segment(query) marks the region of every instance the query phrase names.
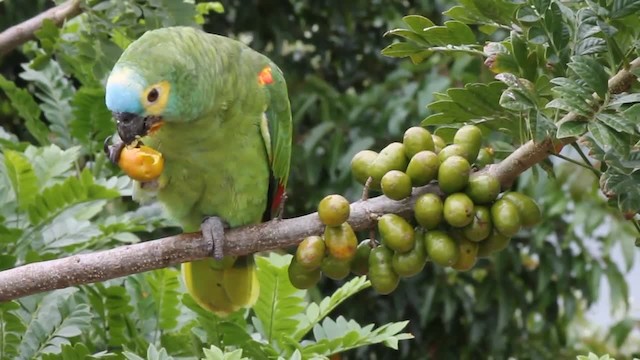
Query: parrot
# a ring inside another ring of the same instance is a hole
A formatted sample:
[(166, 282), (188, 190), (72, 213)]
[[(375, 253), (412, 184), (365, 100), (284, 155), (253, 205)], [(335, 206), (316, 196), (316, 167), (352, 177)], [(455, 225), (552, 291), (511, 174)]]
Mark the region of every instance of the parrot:
[(154, 181), (134, 181), (134, 198), (153, 197), (162, 203), (170, 217), (180, 224), (184, 232), (202, 231), (202, 236), (213, 244), (214, 257), (182, 264), (181, 271), (186, 289), (200, 306), (220, 316), (226, 316), (241, 309), (253, 306), (258, 298), (259, 286), (253, 254), (242, 256), (223, 256), (224, 233), (227, 229), (264, 222), (281, 216), (290, 166), (292, 135), (292, 119), (287, 87), (283, 73), (269, 58), (239, 41), (191, 27), (176, 26), (147, 31), (125, 49), (115, 64), (106, 81), (105, 98), (106, 105), (116, 122), (117, 133), (122, 141), (114, 146), (104, 146), (110, 160), (117, 164), (123, 147), (143, 144), (161, 153), (164, 160), (162, 171)]

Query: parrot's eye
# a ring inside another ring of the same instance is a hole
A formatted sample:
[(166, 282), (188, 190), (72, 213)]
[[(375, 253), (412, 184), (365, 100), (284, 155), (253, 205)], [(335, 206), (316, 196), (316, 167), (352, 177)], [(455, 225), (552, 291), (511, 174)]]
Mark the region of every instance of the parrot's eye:
[(147, 95), (147, 101), (151, 103), (155, 102), (158, 98), (159, 97), (159, 93), (157, 89), (156, 88), (152, 88)]

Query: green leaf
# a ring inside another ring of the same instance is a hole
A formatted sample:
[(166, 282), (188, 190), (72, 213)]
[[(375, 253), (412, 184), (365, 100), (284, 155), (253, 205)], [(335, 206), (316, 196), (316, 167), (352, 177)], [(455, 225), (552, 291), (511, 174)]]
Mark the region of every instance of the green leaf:
[(640, 103), (640, 93), (634, 93), (630, 94), (616, 95), (612, 96), (612, 100), (607, 104), (607, 107), (616, 107), (619, 105), (631, 103)]
[(300, 322), (302, 326), (292, 335), (292, 339), (299, 341), (317, 324), (339, 305), (346, 300), (357, 293), (371, 286), (370, 282), (366, 278), (365, 276), (360, 276), (352, 279), (344, 284), (329, 297), (325, 297), (319, 304), (313, 303), (309, 303), (303, 314), (304, 321)]
[[(115, 123), (112, 119), (112, 116), (106, 107), (104, 101), (105, 93), (103, 88), (82, 87), (75, 94), (71, 103), (73, 106), (73, 118), (69, 125), (71, 134), (83, 144), (87, 146), (95, 145), (96, 142), (102, 143), (107, 136), (112, 135), (115, 131)], [(94, 152), (97, 149), (89, 149)]]
[(402, 18), (402, 19), (409, 27), (412, 31), (418, 34), (422, 33), (424, 29), (436, 25), (432, 21), (425, 17), (418, 15), (409, 15)]
[(578, 120), (573, 121), (567, 121), (559, 124), (556, 136), (559, 139), (570, 137), (577, 137), (583, 135), (587, 130), (587, 122)]
[[(159, 350), (152, 344), (150, 344), (147, 349), (146, 360), (171, 360), (175, 359), (172, 356), (168, 355), (166, 349), (162, 348)], [(132, 360), (145, 360), (134, 353), (126, 351), (122, 353), (127, 359)]]
[(40, 119), (41, 112), (37, 103), (27, 90), (18, 88), (12, 81), (7, 80), (4, 76), (0, 75), (0, 87), (5, 93), (9, 99), (12, 106), (18, 113), (21, 118), (25, 120), (25, 125), (31, 134), (40, 144), (45, 145), (50, 143), (48, 136), (49, 132), (46, 126)]
[(24, 333), (26, 329), (25, 325), (16, 312), (20, 307), (16, 301), (10, 302), (0, 303), (0, 359), (11, 359), (16, 358), (19, 354), (19, 347)]
[(156, 314), (159, 324), (159, 329), (166, 331), (172, 330), (178, 326), (178, 318), (180, 314), (180, 284), (179, 279), (180, 273), (177, 269), (166, 268), (150, 272), (145, 274), (145, 278), (149, 284), (152, 291)]
[(612, 6), (610, 16), (614, 19), (620, 18), (628, 15), (635, 14), (637, 15), (637, 12), (640, 11), (640, 0), (614, 0)]
[(53, 353), (43, 354), (42, 359), (45, 360), (79, 360), (94, 359), (94, 357), (90, 355), (89, 349), (85, 345), (81, 343), (77, 343), (73, 345), (67, 344), (63, 344), (61, 347), (61, 353)]
[(76, 290), (65, 289), (53, 292), (44, 297), (34, 311), (30, 315), (30, 319), (20, 345), (20, 358), (25, 359), (36, 358), (45, 353), (60, 353), (62, 344), (70, 344), (70, 339), (78, 336), (89, 329), (92, 316), (88, 305), (77, 302), (73, 294)]
[(596, 114), (596, 119), (609, 127), (618, 131), (623, 132), (630, 134), (636, 134), (636, 124), (632, 121), (626, 117), (625, 117), (623, 113), (615, 113), (603, 112)]
[(29, 160), (33, 166), (37, 177), (42, 187), (46, 187), (59, 182), (63, 179), (72, 175), (72, 172), (75, 172), (74, 166), (81, 155), (81, 150), (79, 146), (73, 147), (63, 150), (55, 144), (44, 147), (38, 147), (30, 146), (25, 149), (24, 154)]
[(598, 144), (604, 151), (608, 151), (609, 149), (613, 149), (620, 154), (624, 154), (628, 153), (628, 149), (629, 145), (616, 131), (612, 129), (600, 122), (589, 122), (588, 128), (592, 135), (594, 139)]
[(591, 57), (587, 56), (573, 56), (571, 62), (567, 64), (569, 68), (593, 90), (602, 98), (604, 99), (608, 91), (608, 76), (603, 66), (598, 61)]
[(120, 193), (116, 190), (110, 189), (94, 183), (94, 180), (90, 170), (86, 167), (81, 174), (80, 178), (70, 176), (64, 182), (55, 184), (44, 189), (34, 197), (31, 203), (29, 203), (29, 219), (32, 224), (39, 224), (51, 221), (54, 218), (62, 211), (73, 205), (91, 201), (110, 199), (119, 197)]
[(4, 151), (5, 167), (14, 192), (20, 208), (26, 210), (34, 201), (38, 192), (39, 184), (33, 167), (24, 155), (18, 152), (10, 150)]
[(37, 90), (34, 95), (41, 101), (39, 106), (47, 119), (50, 123), (49, 127), (52, 133), (50, 136), (51, 140), (65, 148), (73, 145), (73, 140), (70, 135), (69, 127), (69, 123), (72, 117), (71, 110), (70, 101), (73, 95), (74, 87), (67, 78), (57, 62), (51, 60), (47, 65), (40, 70), (35, 70), (27, 66), (23, 65), (24, 70), (19, 76), (25, 80), (35, 84)]
[(424, 49), (412, 43), (402, 42), (398, 42), (400, 43), (395, 43), (387, 46), (381, 51), (383, 55), (391, 57), (406, 57), (412, 54), (417, 53)]
[(256, 257), (256, 263), (258, 267), (258, 277), (261, 287), (260, 295), (253, 309), (257, 317), (260, 323), (256, 328), (262, 328), (262, 334), (269, 344), (281, 343), (281, 337), (295, 332), (299, 323), (298, 317), (304, 310), (307, 304), (305, 297), (306, 292), (295, 288), (288, 279), (288, 266), (292, 255), (279, 255), (272, 252), (268, 258), (260, 256)]
[(610, 295), (612, 307), (612, 311), (616, 309), (626, 309), (628, 306), (628, 286), (626, 281), (624, 277), (617, 267), (614, 263), (609, 263), (605, 271), (609, 285), (610, 289)]

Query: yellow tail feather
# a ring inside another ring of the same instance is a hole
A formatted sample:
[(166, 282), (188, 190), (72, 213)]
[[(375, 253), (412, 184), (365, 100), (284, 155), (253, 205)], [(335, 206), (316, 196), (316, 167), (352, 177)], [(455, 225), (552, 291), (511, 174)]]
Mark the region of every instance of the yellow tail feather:
[(182, 271), (187, 289), (197, 303), (204, 308), (220, 316), (226, 316), (237, 310), (254, 305), (259, 295), (259, 286), (253, 256), (238, 258), (232, 266), (220, 266), (220, 262), (210, 259), (186, 263), (182, 263)]

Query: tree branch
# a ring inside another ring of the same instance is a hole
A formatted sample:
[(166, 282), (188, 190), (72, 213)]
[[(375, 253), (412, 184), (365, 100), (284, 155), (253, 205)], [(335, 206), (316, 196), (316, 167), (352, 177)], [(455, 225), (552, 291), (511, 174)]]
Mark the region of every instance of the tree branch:
[(3, 56), (34, 37), (34, 33), (41, 27), (44, 20), (49, 18), (58, 26), (68, 19), (74, 17), (82, 12), (81, 7), (81, 0), (69, 0), (61, 4), (45, 11), (34, 17), (19, 24), (13, 26), (0, 33), (0, 56)]
[[(41, 292), (77, 285), (108, 280), (119, 277), (210, 257), (212, 253), (213, 244), (205, 242), (200, 233), (188, 233), (99, 252), (76, 255), (60, 259), (33, 263), (0, 272), (0, 301), (5, 301)], [(225, 233), (225, 254), (234, 255), (243, 255), (261, 251), (283, 248), (295, 245), (305, 236), (321, 234), (324, 228), (316, 213), (290, 219), (276, 220), (261, 224), (231, 229)], [(348, 221), (356, 231), (364, 230), (374, 226), (377, 216), (386, 213), (409, 214), (417, 198), (427, 192), (440, 192), (436, 185), (427, 185), (413, 190), (412, 196), (401, 201), (394, 201), (384, 196), (380, 196), (351, 204), (351, 215)], [(520, 147), (501, 162), (493, 165), (484, 170), (498, 178), (504, 188), (509, 186), (518, 175), (547, 157), (553, 146), (551, 139), (539, 143), (529, 142)], [(640, 68), (640, 58), (632, 62), (629, 69), (621, 71), (608, 82), (611, 93), (618, 93), (626, 90), (636, 78), (630, 70)], [(576, 115), (569, 113), (562, 120), (578, 119)], [(562, 139), (563, 143), (569, 143), (576, 139)]]

